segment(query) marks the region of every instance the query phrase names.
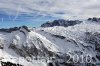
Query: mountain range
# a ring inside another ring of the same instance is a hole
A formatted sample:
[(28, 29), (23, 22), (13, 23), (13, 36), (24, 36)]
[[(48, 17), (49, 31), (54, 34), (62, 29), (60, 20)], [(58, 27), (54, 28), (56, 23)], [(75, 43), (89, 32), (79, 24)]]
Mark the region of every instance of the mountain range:
[(41, 25), (41, 27), (37, 28), (30, 28), (26, 26), (17, 27), (6, 29), (4, 28), (0, 29), (0, 66), (100, 66), (100, 22), (99, 24), (100, 20), (98, 18), (94, 19), (95, 18), (90, 18), (86, 20), (65, 20), (63, 19), (55, 20), (51, 22), (47, 22)]

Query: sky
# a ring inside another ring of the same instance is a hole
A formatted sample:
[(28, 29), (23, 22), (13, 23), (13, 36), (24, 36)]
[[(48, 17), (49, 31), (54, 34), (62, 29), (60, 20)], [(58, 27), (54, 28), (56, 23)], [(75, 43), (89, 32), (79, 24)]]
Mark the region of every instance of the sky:
[(7, 28), (17, 26), (25, 25), (33, 27), (38, 27), (45, 22), (50, 21), (57, 19), (83, 19), (91, 17), (100, 17), (100, 0), (0, 0), (0, 28)]

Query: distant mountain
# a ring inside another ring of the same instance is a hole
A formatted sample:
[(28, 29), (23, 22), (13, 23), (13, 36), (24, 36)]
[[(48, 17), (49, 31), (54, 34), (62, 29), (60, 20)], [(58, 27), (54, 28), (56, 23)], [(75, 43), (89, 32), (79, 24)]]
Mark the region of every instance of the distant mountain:
[(70, 20), (58, 19), (60, 20), (55, 20), (52, 22), (47, 22), (41, 25), (41, 27), (49, 27), (58, 26), (62, 26), (66, 27), (70, 26), (74, 26), (74, 25), (82, 23), (82, 21), (76, 20)]
[(92, 18), (88, 18), (88, 21), (92, 21), (93, 23), (93, 21), (98, 22), (100, 22), (100, 18), (94, 17)]
[(10, 33), (14, 31), (21, 30), (19, 29), (23, 28), (29, 32), (30, 32), (30, 31), (27, 26), (23, 26), (19, 27), (15, 27), (6, 29), (8, 28), (2, 28), (1, 27), (0, 32), (6, 32)]

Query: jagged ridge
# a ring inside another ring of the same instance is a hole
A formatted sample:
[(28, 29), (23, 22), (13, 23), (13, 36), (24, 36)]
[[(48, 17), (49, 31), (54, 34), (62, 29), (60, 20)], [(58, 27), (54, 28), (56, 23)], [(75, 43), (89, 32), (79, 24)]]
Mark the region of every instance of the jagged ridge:
[(76, 20), (70, 20), (58, 19), (60, 20), (55, 20), (52, 22), (48, 22), (41, 25), (41, 27), (49, 27), (58, 26), (62, 26), (66, 27), (70, 26), (74, 26), (74, 25), (82, 23), (82, 21)]

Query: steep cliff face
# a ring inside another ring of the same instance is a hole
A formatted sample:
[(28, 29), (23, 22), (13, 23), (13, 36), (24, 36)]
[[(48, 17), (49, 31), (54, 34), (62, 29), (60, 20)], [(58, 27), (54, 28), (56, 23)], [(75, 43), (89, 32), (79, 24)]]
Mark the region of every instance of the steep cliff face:
[[(82, 23), (74, 25), (75, 26), (62, 27), (64, 26), (58, 26), (42, 28), (38, 28), (34, 29), (26, 27), (27, 26), (17, 28), (7, 29), (1, 29), (0, 34), (0, 63), (4, 63), (5, 65), (9, 63), (10, 64), (14, 65), (16, 64), (22, 66), (47, 66), (49, 63), (49, 65), (58, 66), (87, 66), (92, 65), (96, 66), (96, 63), (100, 63), (100, 25), (96, 23), (92, 23), (89, 21), (90, 22), (83, 21)], [(75, 58), (73, 58), (77, 56), (78, 56), (78, 60)], [(83, 60), (84, 60), (82, 63), (80, 62)], [(67, 63), (70, 61), (72, 63)]]

